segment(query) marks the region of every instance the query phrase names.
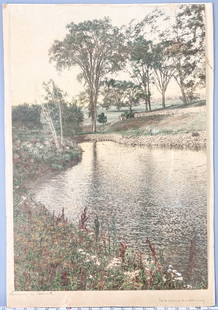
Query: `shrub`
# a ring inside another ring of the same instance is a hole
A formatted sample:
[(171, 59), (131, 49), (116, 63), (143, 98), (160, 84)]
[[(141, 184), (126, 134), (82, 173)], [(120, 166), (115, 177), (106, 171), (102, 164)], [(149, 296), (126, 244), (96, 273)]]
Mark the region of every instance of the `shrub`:
[(134, 112), (132, 111), (125, 111), (125, 112), (121, 114), (121, 118), (123, 119), (127, 119), (134, 118)]
[(41, 109), (40, 105), (35, 105), (37, 104), (32, 105), (24, 103), (24, 104), (12, 107), (12, 122), (13, 126), (18, 127), (25, 127), (30, 129), (37, 128), (41, 128), (42, 126), (40, 121)]

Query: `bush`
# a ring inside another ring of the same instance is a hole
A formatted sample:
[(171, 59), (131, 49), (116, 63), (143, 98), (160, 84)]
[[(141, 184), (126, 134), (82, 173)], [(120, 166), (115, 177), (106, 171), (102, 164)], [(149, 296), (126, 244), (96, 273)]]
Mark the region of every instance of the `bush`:
[(98, 115), (97, 121), (102, 124), (103, 128), (104, 131), (105, 125), (107, 122), (107, 117), (102, 111), (102, 113)]
[(41, 128), (42, 126), (40, 120), (41, 110), (41, 106), (36, 104), (32, 105), (24, 103), (24, 104), (12, 107), (12, 120), (13, 126), (18, 127), (23, 127), (31, 129), (36, 128)]
[(121, 118), (123, 119), (127, 119), (134, 118), (134, 112), (132, 111), (125, 111), (125, 112), (121, 114)]
[(107, 117), (102, 111), (102, 113), (98, 115), (97, 121), (102, 124), (106, 124), (107, 122)]
[(71, 136), (81, 131), (81, 127), (84, 117), (84, 116), (80, 106), (79, 108), (76, 104), (68, 104), (63, 106), (63, 132), (64, 136)]
[[(37, 129), (41, 129), (43, 124), (43, 120), (41, 117), (41, 106), (39, 105), (22, 104), (12, 108), (12, 121), (13, 127), (20, 128)], [(81, 125), (83, 121), (83, 113), (80, 107), (75, 104), (62, 103), (61, 105), (63, 122), (63, 136), (71, 136), (78, 133), (81, 129)], [(59, 114), (58, 105), (53, 103), (46, 104), (49, 108), (49, 112), (56, 130), (59, 135), (60, 131)]]

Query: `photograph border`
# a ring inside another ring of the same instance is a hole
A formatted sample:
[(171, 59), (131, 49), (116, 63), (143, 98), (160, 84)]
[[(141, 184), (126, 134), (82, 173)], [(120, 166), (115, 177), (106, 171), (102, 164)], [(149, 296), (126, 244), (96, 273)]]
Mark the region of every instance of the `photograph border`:
[[(209, 288), (205, 290), (189, 290), (184, 292), (179, 290), (167, 291), (168, 290), (160, 291), (81, 291), (71, 292), (67, 291), (31, 292), (15, 292), (13, 286), (13, 245), (11, 236), (13, 235), (13, 226), (11, 221), (13, 208), (7, 210), (8, 242), (8, 253), (7, 260), (9, 265), (7, 283), (8, 281), (8, 306), (13, 307), (59, 307), (72, 306), (76, 307), (103, 306), (160, 306), (166, 307), (179, 306), (210, 306), (214, 305), (214, 294), (210, 294), (213, 289), (213, 275), (214, 267), (212, 262), (208, 271), (209, 277)], [(212, 18), (209, 18), (208, 25), (210, 29), (207, 39), (207, 48), (210, 44), (210, 50), (208, 54), (207, 77), (207, 90), (209, 106), (208, 117), (208, 132), (210, 136), (210, 178), (210, 199), (207, 206), (213, 205), (213, 168), (213, 122), (210, 121), (214, 118), (213, 109), (213, 92), (211, 88), (213, 84), (213, 73), (211, 68), (213, 68), (213, 31)], [(12, 158), (11, 135), (11, 112), (9, 107), (5, 111), (5, 119), (7, 126), (5, 126), (5, 139), (7, 148), (6, 153), (6, 165), (7, 169), (6, 180), (6, 191), (7, 204), (12, 205), (12, 199), (11, 195), (12, 185)], [(209, 219), (208, 224), (208, 238), (210, 245), (208, 248), (208, 257), (209, 261), (213, 261), (214, 252), (213, 239), (213, 234), (210, 228), (214, 224), (213, 216), (213, 212), (210, 207), (208, 215)], [(8, 64), (5, 71), (5, 102), (10, 102), (9, 79)], [(4, 43), (5, 63), (8, 63), (9, 52), (6, 51), (9, 50), (8, 42), (6, 39)], [(211, 17), (213, 15), (211, 2), (196, 2), (207, 4), (210, 8), (208, 13)], [(131, 5), (131, 3), (122, 3), (122, 5)], [(172, 293), (176, 294), (176, 298), (172, 298)], [(5, 24), (5, 32), (8, 26)], [(144, 2), (145, 6), (150, 3)], [(106, 4), (116, 4), (114, 2)], [(89, 3), (89, 5), (94, 5), (94, 3)], [(28, 305), (26, 300), (29, 299)], [(149, 4), (157, 4), (153, 2)], [(138, 5), (142, 4), (141, 1)], [(180, 3), (180, 1), (174, 3)], [(40, 295), (40, 301), (38, 298)]]

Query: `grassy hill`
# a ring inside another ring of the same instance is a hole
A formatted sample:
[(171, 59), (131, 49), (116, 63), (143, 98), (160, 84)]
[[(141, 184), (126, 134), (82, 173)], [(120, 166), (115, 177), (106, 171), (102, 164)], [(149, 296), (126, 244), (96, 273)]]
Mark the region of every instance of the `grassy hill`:
[(126, 120), (116, 122), (107, 126), (105, 132), (108, 133), (118, 133), (124, 135), (143, 135), (170, 134), (185, 133), (202, 131), (206, 131), (206, 105), (202, 106), (197, 106), (174, 108), (163, 110), (157, 110), (152, 112), (144, 113), (144, 115), (134, 118)]

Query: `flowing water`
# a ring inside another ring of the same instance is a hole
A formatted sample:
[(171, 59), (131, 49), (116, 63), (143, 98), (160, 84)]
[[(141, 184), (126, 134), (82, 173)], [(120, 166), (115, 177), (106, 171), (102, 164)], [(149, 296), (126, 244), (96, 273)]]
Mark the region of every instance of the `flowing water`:
[(53, 177), (39, 185), (35, 190), (35, 200), (42, 202), (49, 210), (59, 214), (64, 206), (66, 216), (73, 222), (78, 224), (80, 216), (84, 208), (88, 207), (89, 225), (93, 225), (94, 218), (97, 214), (101, 222), (101, 229), (105, 232), (112, 227), (117, 236), (118, 240), (123, 240), (130, 246), (147, 252), (146, 237), (150, 240), (162, 254), (166, 263), (170, 264), (180, 272), (194, 285), (200, 285), (201, 281), (206, 281), (207, 277), (207, 154), (202, 151), (155, 149), (127, 146), (109, 142), (89, 142), (80, 144), (83, 150), (82, 161), (77, 165)]

